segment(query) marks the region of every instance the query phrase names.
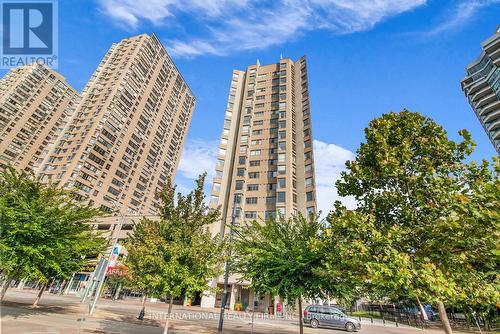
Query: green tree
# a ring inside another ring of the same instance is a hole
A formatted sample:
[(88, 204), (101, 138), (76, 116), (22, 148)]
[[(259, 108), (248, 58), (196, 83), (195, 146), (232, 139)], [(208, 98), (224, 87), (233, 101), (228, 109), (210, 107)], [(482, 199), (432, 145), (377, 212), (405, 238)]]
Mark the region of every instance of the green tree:
[(82, 203), (73, 192), (61, 189), (54, 184), (44, 184), (31, 173), (27, 172), (18, 172), (8, 166), (0, 172), (0, 266), (4, 280), (1, 295), (2, 300), (10, 284), (13, 279), (33, 279), (42, 282), (42, 288), (34, 303), (35, 307), (50, 279), (62, 279), (67, 278), (87, 264), (86, 258), (94, 256), (104, 249), (106, 240), (97, 235), (88, 222), (100, 214), (100, 212)]
[[(329, 269), (345, 266), (364, 290), (374, 296), (387, 296), (394, 300), (409, 298), (437, 304), (446, 332), (451, 333), (443, 302), (454, 303), (463, 298), (465, 291), (479, 291), (481, 285), (465, 284), (474, 274), (467, 268), (474, 262), (476, 247), (482, 246), (486, 254), (498, 253), (498, 234), (481, 235), (478, 231), (494, 232), (494, 217), (498, 217), (498, 205), (493, 209), (488, 202), (492, 199), (470, 200), (476, 180), (480, 185), (488, 170), (485, 164), (475, 170), (462, 161), (473, 151), (474, 144), (466, 130), (459, 131), (464, 141), (457, 143), (449, 139), (445, 130), (430, 119), (419, 114), (404, 110), (400, 113), (390, 113), (373, 120), (365, 131), (366, 139), (357, 152), (356, 159), (346, 163), (347, 170), (336, 184), (340, 196), (354, 196), (358, 204), (356, 212), (350, 212), (337, 203), (335, 210), (327, 217), (331, 227)], [(467, 217), (471, 210), (479, 210), (484, 213)], [(491, 260), (483, 258), (485, 267), (491, 266)], [(480, 275), (476, 275), (474, 282), (479, 282)], [(483, 214), (487, 219), (476, 219)], [(490, 175), (490, 179), (499, 177)]]
[(159, 220), (142, 219), (134, 228), (133, 233), (128, 236), (126, 243), (128, 254), (126, 262), (133, 285), (145, 293), (153, 296), (168, 298), (169, 302), (167, 321), (164, 330), (168, 332), (168, 321), (171, 311), (173, 298), (179, 297), (184, 293), (187, 297), (198, 291), (203, 291), (207, 289), (207, 283), (210, 279), (219, 275), (222, 267), (223, 241), (218, 237), (213, 237), (208, 228), (219, 218), (219, 210), (209, 210), (204, 203), (203, 187), (206, 174), (199, 176), (196, 189), (185, 196), (176, 192), (176, 188), (169, 180), (161, 194), (162, 205), (159, 210)]
[(300, 333), (303, 334), (302, 307), (303, 298), (309, 299), (326, 298), (329, 293), (335, 293), (332, 297), (337, 297), (336, 285), (324, 285), (323, 266), (322, 241), (324, 232), (322, 224), (317, 217), (311, 216), (309, 220), (300, 214), (289, 219), (281, 217), (277, 220), (268, 220), (262, 223), (255, 221), (235, 227), (230, 270), (241, 275), (242, 279), (250, 281), (252, 290), (261, 295), (268, 294), (285, 298), (288, 302), (298, 303)]

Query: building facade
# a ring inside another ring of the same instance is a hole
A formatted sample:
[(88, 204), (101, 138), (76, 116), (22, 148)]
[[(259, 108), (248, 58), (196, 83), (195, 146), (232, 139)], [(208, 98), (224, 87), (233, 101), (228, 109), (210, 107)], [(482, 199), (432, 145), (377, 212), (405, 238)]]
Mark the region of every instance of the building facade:
[(155, 215), (160, 202), (157, 194), (162, 188), (168, 177), (174, 178), (195, 103), (194, 96), (157, 37), (144, 34), (113, 44), (84, 88), (81, 101), (63, 131), (42, 163), (38, 172), (44, 179), (59, 182), (63, 187), (75, 189), (94, 205), (111, 212), (118, 208), (124, 214)]
[(44, 65), (34, 63), (13, 69), (0, 81), (0, 165), (9, 165), (19, 170), (32, 170), (37, 169), (52, 145), (63, 129), (70, 116), (72, 116), (80, 97), (78, 93), (68, 84), (62, 76)]
[(465, 94), (477, 117), (482, 125), (495, 148), (498, 154), (500, 154), (500, 25), (493, 36), (485, 41), (481, 45), (483, 50), (480, 57), (466, 67), (467, 75), (462, 81), (461, 84), (462, 89)]
[[(267, 65), (253, 64), (244, 71), (237, 70), (233, 71), (216, 166), (209, 206), (213, 208), (220, 207), (222, 213), (220, 221), (213, 226), (212, 233), (228, 234), (232, 218), (238, 223), (251, 220), (261, 221), (281, 215), (287, 218), (298, 213), (305, 215), (316, 212), (316, 203), (311, 125), (306, 58), (302, 57), (296, 63), (290, 59), (281, 59), (278, 63)], [(253, 296), (251, 291), (243, 288), (237, 277), (230, 277), (231, 294), (228, 298), (231, 309), (237, 299), (244, 305), (253, 305)], [(202, 306), (209, 307), (220, 307), (221, 293), (203, 297)], [(274, 303), (268, 299), (259, 301), (261, 309), (265, 310)], [(224, 278), (220, 277), (213, 285), (218, 284), (220, 288)]]

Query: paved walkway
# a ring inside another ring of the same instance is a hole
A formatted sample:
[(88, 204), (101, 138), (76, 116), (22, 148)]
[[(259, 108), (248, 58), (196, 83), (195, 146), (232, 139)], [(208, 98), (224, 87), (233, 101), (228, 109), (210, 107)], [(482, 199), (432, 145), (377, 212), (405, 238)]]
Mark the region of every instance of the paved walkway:
[[(142, 321), (136, 319), (141, 307), (140, 300), (111, 301), (107, 300), (100, 300), (93, 316), (88, 316), (88, 304), (82, 304), (77, 296), (63, 296), (48, 294), (43, 296), (39, 307), (34, 309), (30, 306), (36, 295), (36, 291), (22, 291), (13, 289), (7, 293), (5, 301), (1, 307), (1, 334), (34, 333), (101, 333), (162, 334), (168, 306), (163, 302), (147, 303), (146, 310), (146, 319)], [(218, 323), (219, 309), (202, 309), (198, 307), (190, 307), (174, 306), (169, 334), (176, 333), (215, 333)], [(291, 317), (287, 319), (277, 319), (261, 314), (256, 314), (254, 321), (254, 334), (275, 333), (298, 333), (298, 319)], [(251, 332), (251, 314), (242, 312), (227, 311), (225, 320), (224, 333), (242, 334)], [(363, 323), (361, 333), (368, 334), (413, 334), (420, 333), (433, 334), (442, 333), (442, 331), (430, 330), (423, 331), (419, 329), (405, 327), (385, 326), (378, 324)], [(306, 327), (305, 334), (327, 334), (344, 333), (343, 331), (327, 329), (314, 329)]]

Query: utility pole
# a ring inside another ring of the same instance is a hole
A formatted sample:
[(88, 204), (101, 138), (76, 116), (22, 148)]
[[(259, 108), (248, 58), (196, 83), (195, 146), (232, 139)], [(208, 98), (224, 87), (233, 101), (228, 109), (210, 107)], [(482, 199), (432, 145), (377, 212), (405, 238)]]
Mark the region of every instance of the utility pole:
[(101, 270), (98, 280), (97, 290), (96, 291), (95, 296), (90, 306), (89, 311), (89, 315), (92, 315), (95, 309), (97, 301), (98, 301), (104, 281), (108, 266), (110, 262), (115, 248), (118, 244), (119, 235), (121, 231), (124, 220), (124, 217), (120, 210), (116, 206), (115, 202), (112, 202), (115, 207), (118, 211), (120, 215), (119, 225), (117, 231), (115, 231), (115, 235), (112, 248), (111, 249), (107, 260), (104, 265), (103, 270)]
[[(224, 282), (224, 287), (222, 299), (221, 304), (220, 316), (218, 326), (218, 333), (222, 333), (224, 319), (225, 309), (227, 302), (228, 288), (228, 284), (230, 265), (229, 263), (231, 255), (229, 251), (228, 258), (225, 263)], [(238, 205), (240, 201), (240, 197), (238, 194), (234, 194), (234, 200), (231, 221), (230, 225), (229, 244), (231, 244), (233, 236), (233, 228), (237, 217), (238, 211), (237, 205)]]

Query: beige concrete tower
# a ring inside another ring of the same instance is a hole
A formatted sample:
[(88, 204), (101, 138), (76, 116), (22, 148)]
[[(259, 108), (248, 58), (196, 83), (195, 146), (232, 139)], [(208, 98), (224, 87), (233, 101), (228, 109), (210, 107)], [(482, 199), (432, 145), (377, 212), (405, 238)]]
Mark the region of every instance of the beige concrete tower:
[(30, 169), (37, 169), (42, 160), (72, 114), (80, 96), (71, 86), (67, 84), (62, 76), (44, 65), (32, 64), (12, 69), (0, 82), (0, 165), (10, 165), (19, 170)]
[[(222, 211), (222, 220), (213, 227), (213, 233), (228, 233), (233, 213), (233, 206), (237, 201), (235, 213), (238, 223), (245, 220), (262, 220), (275, 217), (279, 213), (285, 217), (289, 217), (299, 212), (305, 215), (316, 211), (314, 167), (306, 59), (303, 57), (296, 62), (289, 59), (282, 59), (277, 63), (263, 66), (259, 64), (251, 65), (244, 71), (233, 71), (216, 169), (210, 201), (210, 207), (220, 206)], [(243, 304), (251, 305), (252, 294), (235, 282), (235, 278), (230, 278), (231, 288), (230, 307), (239, 299)], [(202, 306), (219, 306), (221, 294), (203, 299)], [(262, 301), (266, 309), (270, 301)], [(218, 278), (218, 284), (222, 284), (222, 278)]]
[(89, 198), (93, 204), (109, 211), (113, 210), (115, 205), (125, 214), (155, 214), (159, 201), (157, 195), (168, 177), (174, 177), (196, 100), (192, 93), (157, 37), (143, 34), (112, 45), (82, 92), (82, 99), (66, 128), (44, 161), (40, 173), (44, 179), (51, 179), (68, 188), (77, 188), (82, 195)]

